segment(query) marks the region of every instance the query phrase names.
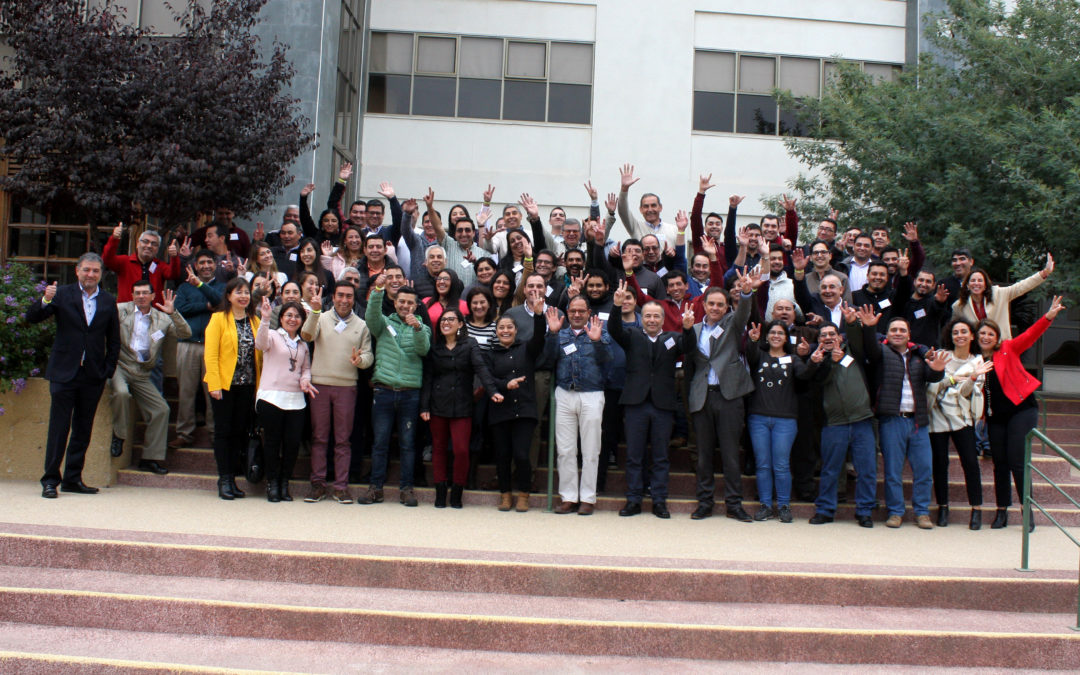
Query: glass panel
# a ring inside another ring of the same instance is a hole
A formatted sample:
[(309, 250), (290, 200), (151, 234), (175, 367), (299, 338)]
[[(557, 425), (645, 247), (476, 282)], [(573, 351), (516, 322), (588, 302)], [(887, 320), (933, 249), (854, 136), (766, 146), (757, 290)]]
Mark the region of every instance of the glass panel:
[(775, 59), (771, 57), (741, 56), (739, 60), (739, 91), (745, 92), (766, 93), (771, 92), (775, 85)]
[(826, 61), (823, 66), (823, 78), (824, 86), (827, 87), (835, 83), (838, 77), (837, 70), (837, 64), (834, 62), (830, 62)]
[(389, 73), (412, 74), (413, 34), (388, 33), (372, 33), (370, 60), (370, 72), (382, 72)]
[(545, 103), (546, 83), (542, 82), (535, 82), (507, 80), (505, 84), (503, 120), (544, 121), (546, 107)]
[[(116, 15), (125, 17), (128, 22), (133, 23), (138, 20), (140, 0), (110, 0), (108, 3)], [(106, 4), (106, 0), (89, 0), (89, 9), (101, 9)]]
[(499, 119), (502, 81), (498, 80), (460, 78), (458, 89), (458, 102), (457, 117), (463, 117), (493, 119)]
[(40, 211), (29, 205), (13, 199), (11, 205), (10, 222), (13, 224), (45, 224), (47, 221), (45, 213)]
[(87, 218), (85, 213), (68, 197), (62, 195), (54, 200), (50, 206), (50, 224), (83, 224), (87, 223)]
[(552, 84), (549, 87), (548, 112), (548, 122), (586, 124), (590, 123), (591, 99), (591, 85)]
[(897, 77), (899, 69), (890, 64), (864, 63), (864, 71), (873, 78), (874, 82), (887, 81), (895, 81)]
[(534, 77), (541, 78), (546, 76), (546, 45), (541, 43), (510, 42), (507, 63), (507, 76), (514, 77)]
[(704, 131), (715, 131), (732, 132), (734, 128), (734, 94), (695, 91), (694, 96), (693, 129)]
[(47, 229), (27, 228), (10, 228), (9, 232), (8, 253), (9, 257), (44, 257), (47, 232)]
[(775, 135), (776, 131), (777, 113), (776, 101), (772, 96), (749, 95), (739, 95), (737, 100), (736, 133)]
[(803, 97), (807, 96), (818, 97), (820, 89), (820, 62), (816, 59), (805, 59), (782, 57), (780, 67), (780, 81), (779, 88), (789, 90), (794, 96)]
[[(175, 21), (173, 10), (166, 7), (162, 0), (142, 0), (142, 10), (140, 16), (140, 26), (144, 28), (152, 27), (156, 34), (175, 34), (181, 31), (179, 22)], [(186, 3), (174, 0), (168, 4), (176, 8), (177, 12), (183, 14), (186, 10)]]
[(734, 91), (735, 87), (735, 54), (714, 52), (698, 51), (695, 54), (694, 79), (694, 89), (698, 91), (709, 91), (713, 92)]
[(503, 71), (503, 39), (462, 38), (460, 46), (460, 75), (464, 77), (491, 78), (501, 78)]
[(12, 70), (13, 66), (11, 59), (14, 55), (14, 48), (0, 38), (0, 73), (4, 73)]
[(780, 109), (779, 132), (781, 135), (794, 136), (808, 136), (811, 130), (811, 127), (799, 120), (796, 114), (800, 107), (798, 105), (795, 109), (791, 110)]
[(412, 114), (417, 115), (446, 116), (450, 117), (454, 116), (455, 99), (455, 78), (415, 76), (413, 86), (413, 103)]
[(417, 72), (454, 74), (456, 65), (456, 39), (452, 38), (432, 37), (418, 37)]
[(77, 258), (88, 250), (88, 237), (87, 232), (71, 231), (49, 231), (49, 258)]
[(389, 75), (371, 75), (369, 79), (368, 102), (367, 111), (372, 113), (409, 114), (410, 90), (411, 85), (409, 76)]
[(592, 83), (593, 50), (591, 45), (566, 43), (552, 43), (551, 52), (549, 80), (553, 82), (588, 84)]

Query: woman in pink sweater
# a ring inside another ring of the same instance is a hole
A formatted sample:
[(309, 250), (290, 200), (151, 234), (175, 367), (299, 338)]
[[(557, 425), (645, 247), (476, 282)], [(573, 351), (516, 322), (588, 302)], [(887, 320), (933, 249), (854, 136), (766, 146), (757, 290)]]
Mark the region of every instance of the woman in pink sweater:
[(307, 345), (298, 335), (307, 314), (299, 302), (288, 302), (283, 305), (279, 317), (280, 327), (274, 331), (269, 328), (272, 308), (269, 298), (264, 298), (260, 310), (263, 318), (255, 338), (255, 346), (263, 352), (263, 373), (256, 398), (256, 411), (259, 423), (263, 430), (264, 459), (266, 467), (267, 499), (271, 502), (292, 501), (288, 486), (295, 465), (304, 426), (304, 413), (307, 403), (304, 395), (316, 396), (318, 392), (311, 383), (310, 358)]

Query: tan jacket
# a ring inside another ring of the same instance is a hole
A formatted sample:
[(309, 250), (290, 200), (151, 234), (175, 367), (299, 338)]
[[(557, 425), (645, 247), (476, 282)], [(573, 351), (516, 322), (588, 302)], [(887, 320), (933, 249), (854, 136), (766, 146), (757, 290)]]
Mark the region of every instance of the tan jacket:
[(192, 334), (191, 329), (179, 312), (175, 311), (170, 315), (152, 307), (149, 312), (150, 324), (148, 329), (149, 341), (149, 357), (146, 362), (140, 364), (137, 353), (131, 348), (136, 316), (139, 312), (134, 301), (117, 304), (119, 317), (121, 344), (119, 363), (129, 370), (150, 372), (156, 365), (167, 336), (170, 332), (178, 339), (190, 338)]
[[(1001, 329), (1000, 337), (1001, 341), (1012, 339), (1009, 306), (1010, 302), (1040, 285), (1044, 280), (1039, 271), (1029, 277), (1009, 286), (993, 286), (992, 297), (994, 301), (985, 303), (986, 318), (995, 321)], [(964, 318), (974, 323), (979, 323), (970, 297), (961, 307), (961, 300), (954, 302), (953, 307), (952, 318)]]

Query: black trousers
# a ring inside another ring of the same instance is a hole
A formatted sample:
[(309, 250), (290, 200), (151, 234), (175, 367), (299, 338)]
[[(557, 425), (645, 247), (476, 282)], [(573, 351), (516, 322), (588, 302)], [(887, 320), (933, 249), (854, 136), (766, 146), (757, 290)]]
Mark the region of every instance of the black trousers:
[(947, 506), (949, 502), (948, 474), (949, 460), (949, 443), (950, 437), (955, 446), (964, 472), (968, 503), (972, 506), (979, 506), (983, 503), (981, 476), (973, 426), (953, 431), (929, 434), (933, 458), (933, 486), (937, 504)]
[(713, 463), (714, 451), (718, 447), (721, 455), (724, 477), (724, 499), (728, 509), (742, 504), (742, 476), (739, 458), (739, 440), (744, 426), (744, 403), (742, 397), (727, 401), (719, 391), (709, 390), (704, 407), (692, 415), (698, 447), (696, 474), (698, 504), (711, 508), (714, 506), (715, 479)]
[(650, 400), (639, 405), (625, 406), (625, 425), (627, 446), (626, 457), (627, 501), (640, 504), (643, 498), (646, 472), (644, 461), (647, 455), (646, 446), (651, 444), (651, 458), (648, 482), (653, 503), (665, 503), (668, 496), (668, 484), (670, 465), (668, 452), (675, 415), (673, 411), (658, 409)]
[(221, 390), (222, 400), (211, 399), (215, 424), (213, 445), (219, 478), (232, 478), (241, 467), (241, 457), (247, 450), (250, 429), (254, 408), (255, 387), (251, 385), (233, 386), (228, 390)]
[(1023, 484), (1025, 444), (1025, 436), (1038, 424), (1038, 407), (1033, 407), (1018, 412), (1007, 418), (990, 418), (988, 426), (989, 437), (994, 469), (995, 495), (998, 509), (1012, 506), (1009, 478), (1011, 473), (1022, 506), (1024, 497)]
[(259, 425), (263, 432), (263, 448), (267, 481), (280, 479), (287, 481), (291, 479), (298, 454), (307, 409), (285, 410), (260, 399), (256, 404)]
[[(520, 492), (527, 493), (531, 491), (532, 473), (529, 456), (533, 432), (537, 424), (536, 419), (515, 419), (491, 425), (496, 451), (496, 460), (497, 478), (500, 492), (510, 492), (512, 484)], [(513, 462), (514, 470), (511, 475), (511, 462)]]
[(790, 462), (793, 484), (793, 498), (810, 496), (809, 501), (813, 501), (818, 491), (814, 478), (814, 473), (820, 458), (820, 441), (823, 422), (815, 412), (820, 410), (820, 403), (814, 400), (809, 393), (799, 393), (797, 397), (798, 405), (798, 430), (791, 451)]
[(603, 411), (600, 454), (598, 463), (597, 492), (604, 492), (606, 488), (606, 481), (610, 459), (617, 458), (618, 445), (623, 427), (624, 407), (617, 402), (621, 394), (621, 390), (605, 389), (605, 403)]
[(85, 460), (85, 455), (91, 435), (96, 410), (106, 381), (91, 378), (81, 366), (74, 379), (65, 383), (50, 383), (51, 402), (42, 485), (56, 485), (61, 482), (60, 466), (66, 455), (62, 483), (76, 483), (80, 481)]

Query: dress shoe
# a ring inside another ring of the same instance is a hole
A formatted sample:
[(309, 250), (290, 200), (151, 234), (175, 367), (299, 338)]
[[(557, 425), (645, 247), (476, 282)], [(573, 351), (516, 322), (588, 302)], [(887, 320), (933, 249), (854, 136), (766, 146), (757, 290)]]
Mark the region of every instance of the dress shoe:
[(776, 513), (772, 507), (762, 504), (754, 515), (754, 521), (765, 521), (776, 517)]
[(977, 507), (973, 507), (972, 510), (969, 525), (969, 530), (980, 530), (982, 525), (982, 514), (981, 509)]
[(902, 516), (898, 515), (892, 515), (887, 518), (886, 523), (886, 527), (893, 528), (900, 528), (902, 524)]
[(229, 482), (228, 478), (219, 478), (218, 483), (218, 490), (219, 498), (223, 500), (233, 500), (234, 498)]
[(169, 472), (167, 468), (157, 461), (153, 460), (141, 460), (138, 464), (138, 470), (145, 471), (160, 475), (165, 475)]
[(937, 527), (947, 527), (948, 523), (948, 517), (949, 509), (948, 505), (942, 505), (938, 507), (937, 522)]
[(57, 490), (55, 485), (48, 484), (43, 486), (42, 491), (42, 497), (49, 499), (55, 499), (58, 497)]
[(815, 512), (815, 514), (808, 520), (809, 524), (816, 525), (825, 524), (834, 522), (834, 517)]
[(114, 435), (111, 442), (110, 449), (110, 453), (112, 457), (120, 457), (123, 452), (124, 439), (119, 438)]
[(594, 504), (590, 503), (582, 502), (579, 506), (577, 515), (582, 516), (588, 516), (593, 514), (595, 508)]
[(1008, 525), (1007, 509), (999, 508), (996, 512), (995, 519), (991, 525), (991, 529), (1002, 529)]
[(695, 511), (691, 515), (691, 519), (698, 520), (709, 518), (713, 515), (713, 510), (711, 506), (699, 504)]
[(655, 502), (652, 507), (652, 513), (657, 517), (663, 519), (670, 519), (670, 513), (665, 502)]
[(619, 516), (626, 517), (638, 515), (642, 512), (642, 508), (640, 502), (635, 502), (627, 501), (623, 508), (619, 512)]
[(793, 515), (791, 509), (789, 505), (782, 505), (779, 509), (779, 519), (781, 523), (793, 523)]
[(463, 509), (463, 495), (464, 485), (452, 485), (450, 489), (450, 494), (449, 503), (451, 508), (458, 509)]
[(170, 442), (169, 441), (168, 447), (175, 449), (189, 447), (193, 442), (193, 438), (183, 435), (179, 435)]
[(99, 488), (87, 486), (80, 480), (73, 483), (64, 483), (62, 482), (60, 487), (61, 491), (80, 494), (96, 494), (99, 492)]
[(926, 530), (933, 529), (933, 525), (931, 520), (928, 514), (916, 516), (916, 524), (918, 528)]
[(228, 477), (229, 485), (234, 497), (238, 499), (246, 497), (246, 493), (238, 487), (235, 481), (235, 477)]
[(562, 501), (559, 506), (554, 509), (554, 513), (562, 515), (568, 514), (574, 512), (578, 509), (578, 505), (576, 502)]
[(870, 515), (856, 515), (856, 521), (860, 527), (869, 528), (873, 528), (874, 526), (872, 518)]
[(511, 510), (513, 502), (511, 492), (503, 492), (500, 496), (500, 500), (497, 509), (502, 512), (507, 512)]
[(753, 522), (753, 518), (749, 515), (741, 505), (737, 506), (729, 507), (726, 511), (725, 517), (735, 519), (741, 522)]

